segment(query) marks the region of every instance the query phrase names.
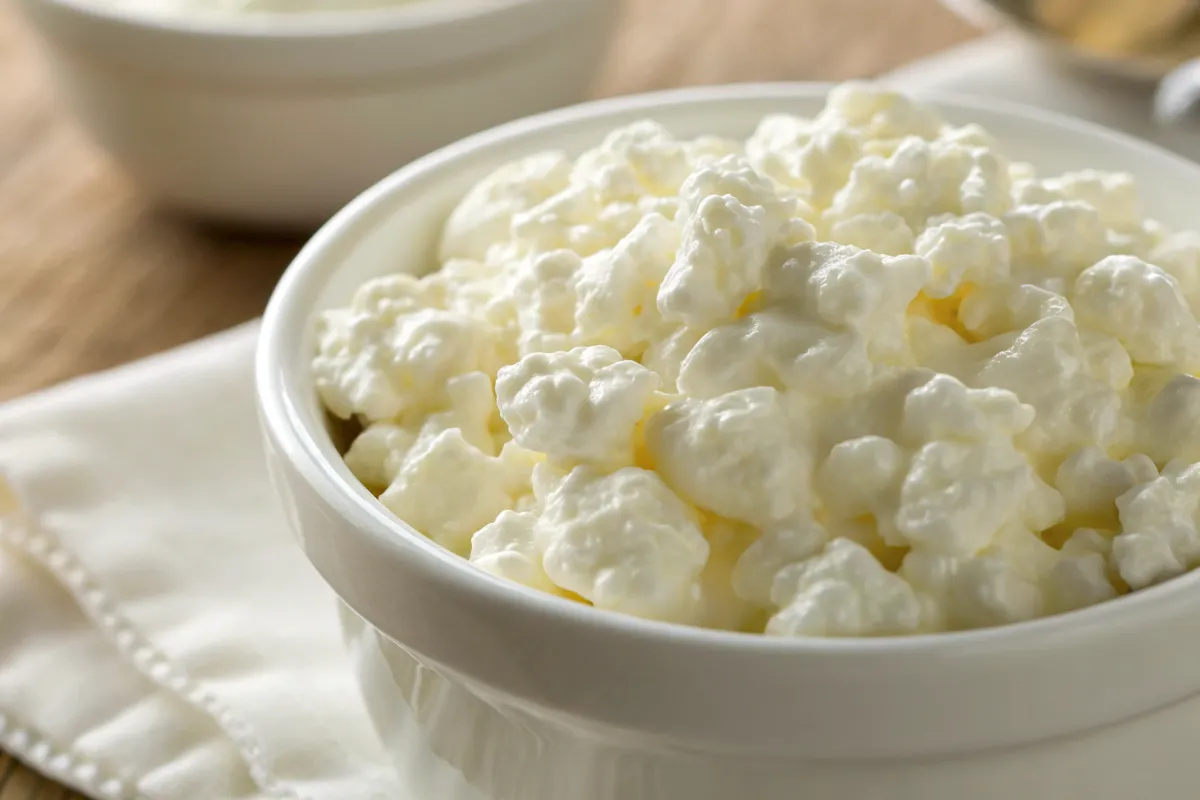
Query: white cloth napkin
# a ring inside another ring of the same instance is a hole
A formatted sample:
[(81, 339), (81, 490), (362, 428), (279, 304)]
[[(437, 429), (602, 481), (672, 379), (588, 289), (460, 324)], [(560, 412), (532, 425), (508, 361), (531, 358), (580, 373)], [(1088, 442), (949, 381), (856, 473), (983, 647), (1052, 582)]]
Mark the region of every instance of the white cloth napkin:
[(290, 537), (267, 480), (260, 445), (251, 380), (256, 325), (248, 325), (142, 362), (18, 400), (0, 410), (0, 459), (10, 490), (0, 509), (0, 744), (33, 766), (95, 797), (176, 800), (283, 798), (311, 800), (379, 800), (403, 797), (371, 730), (341, 647), (332, 596)]
[[(151, 359), (10, 403), (0, 413), (0, 572), (0, 745), (35, 767), (95, 798), (162, 800), (293, 798), (297, 800), (367, 800), (404, 798), (371, 731), (341, 648), (332, 596), (291, 540), (266, 479), (250, 382), (256, 326), (248, 325)], [(999, 37), (960, 48), (903, 70), (891, 79), (907, 87), (980, 92), (1040, 103), (1146, 134), (1145, 97), (1048, 70), (1038, 57), (1008, 37)]]

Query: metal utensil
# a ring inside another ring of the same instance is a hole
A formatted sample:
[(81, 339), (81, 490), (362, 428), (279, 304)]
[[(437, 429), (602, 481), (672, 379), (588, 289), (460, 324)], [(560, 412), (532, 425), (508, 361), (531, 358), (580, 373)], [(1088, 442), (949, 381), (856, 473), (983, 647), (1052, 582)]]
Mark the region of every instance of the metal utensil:
[(1161, 80), (1156, 89), (1153, 108), (1156, 121), (1164, 125), (1178, 127), (1200, 124), (1200, 59), (1195, 59), (1184, 64), (1174, 70)]

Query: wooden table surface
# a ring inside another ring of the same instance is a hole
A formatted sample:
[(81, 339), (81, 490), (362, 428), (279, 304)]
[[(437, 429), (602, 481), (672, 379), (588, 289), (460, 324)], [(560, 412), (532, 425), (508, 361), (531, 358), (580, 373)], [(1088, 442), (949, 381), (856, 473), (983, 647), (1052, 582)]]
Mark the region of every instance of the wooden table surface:
[[(105, 157), (90, 146), (59, 108), (28, 30), (0, 0), (0, 400), (158, 351), (258, 316), (275, 282), (301, 242), (244, 238), (204, 231), (158, 211)], [(973, 32), (932, 0), (625, 0), (622, 22), (594, 94), (609, 95), (676, 86), (751, 80), (838, 79), (869, 76), (969, 38)], [(0, 752), (0, 800), (64, 800), (78, 795), (40, 778)]]

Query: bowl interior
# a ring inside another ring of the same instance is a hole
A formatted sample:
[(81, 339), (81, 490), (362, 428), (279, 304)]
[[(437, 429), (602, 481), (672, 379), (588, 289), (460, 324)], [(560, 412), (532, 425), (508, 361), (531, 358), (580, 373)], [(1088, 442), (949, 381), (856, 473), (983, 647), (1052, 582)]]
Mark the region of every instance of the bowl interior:
[[(748, 86), (698, 92), (667, 93), (623, 102), (604, 102), (524, 120), (460, 142), (393, 174), (363, 195), (333, 220), (297, 259), (280, 289), (293, 312), (304, 312), (305, 319), (292, 318), (285, 336), (297, 344), (283, 353), (289, 387), (304, 416), (305, 429), (317, 435), (322, 452), (356, 491), (359, 485), (342, 466), (332, 445), (321, 436), (323, 414), (308, 377), (308, 357), (314, 351), (312, 313), (348, 303), (357, 287), (370, 278), (397, 272), (421, 274), (437, 267), (436, 250), (443, 221), (466, 191), (500, 164), (551, 148), (575, 154), (595, 145), (610, 129), (644, 118), (655, 119), (681, 138), (710, 134), (735, 138), (747, 138), (764, 115), (782, 112), (811, 117), (823, 107), (826, 88), (821, 86)], [(928, 97), (948, 121), (957, 124), (978, 123), (994, 135), (1010, 159), (1031, 162), (1043, 176), (1084, 168), (1131, 172), (1137, 179), (1145, 214), (1174, 228), (1200, 227), (1193, 200), (1200, 185), (1200, 169), (1156, 148), (1098, 127), (1028, 109), (965, 98)]]
[[(282, 386), (308, 437), (348, 491), (374, 505), (374, 501), (343, 464), (324, 424), (324, 414), (312, 386), (308, 363), (314, 347), (314, 312), (346, 304), (364, 280), (395, 272), (422, 274), (437, 266), (436, 253), (442, 222), (468, 189), (502, 163), (551, 148), (575, 154), (597, 144), (608, 130), (644, 118), (655, 119), (681, 138), (710, 134), (745, 139), (766, 114), (785, 112), (809, 117), (822, 109), (827, 87), (820, 85), (753, 85), (672, 92), (589, 104), (512, 123), (456, 143), (397, 171), (360, 196), (325, 226), (294, 261), (273, 297), (265, 333), (281, 370)], [(978, 123), (991, 132), (1010, 159), (1031, 162), (1043, 176), (1084, 168), (1131, 172), (1136, 177), (1146, 215), (1176, 228), (1199, 227), (1193, 200), (1200, 188), (1200, 167), (1155, 147), (1090, 124), (1031, 109), (962, 97), (931, 96), (922, 98), (936, 107), (954, 124)], [(406, 526), (398, 525), (401, 535), (413, 535)]]
[[(745, 138), (764, 115), (781, 112), (812, 116), (821, 109), (828, 86), (810, 85), (751, 85), (668, 92), (592, 103), (511, 123), (455, 143), (400, 169), (358, 197), (330, 221), (302, 250), (279, 284), (265, 318), (262, 356), (271, 361), (279, 390), (296, 416), (300, 435), (336, 477), (341, 489), (377, 510), (377, 504), (343, 464), (325, 426), (323, 413), (312, 385), (309, 365), (314, 346), (314, 312), (346, 304), (360, 284), (370, 278), (394, 272), (421, 274), (437, 266), (436, 253), (441, 225), (455, 204), (472, 185), (504, 162), (552, 148), (575, 154), (597, 143), (608, 130), (644, 118), (654, 118), (681, 138), (707, 134)], [(1030, 162), (1045, 175), (1086, 168), (1130, 172), (1137, 178), (1146, 215), (1176, 228), (1198, 227), (1193, 201), (1200, 188), (1200, 167), (1163, 150), (1094, 125), (1023, 107), (961, 97), (924, 96), (955, 124), (979, 123), (994, 135), (1009, 158)], [(395, 520), (397, 535), (415, 535)]]

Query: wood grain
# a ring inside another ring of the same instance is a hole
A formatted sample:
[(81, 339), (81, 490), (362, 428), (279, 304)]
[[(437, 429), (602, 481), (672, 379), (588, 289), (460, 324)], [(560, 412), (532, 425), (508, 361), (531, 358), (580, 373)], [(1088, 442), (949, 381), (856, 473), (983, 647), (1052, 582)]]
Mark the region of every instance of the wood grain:
[[(259, 315), (278, 276), (299, 247), (300, 241), (253, 238), (204, 229), (158, 210), (103, 155), (91, 147), (58, 106), (32, 37), (6, 5), (0, 5), (0, 400), (173, 346)], [(837, 79), (868, 76), (969, 38), (973, 32), (931, 0), (624, 0), (622, 20), (594, 94), (609, 95), (675, 86), (762, 80)], [(0, 752), (0, 800), (67, 800), (78, 796), (38, 777)]]

